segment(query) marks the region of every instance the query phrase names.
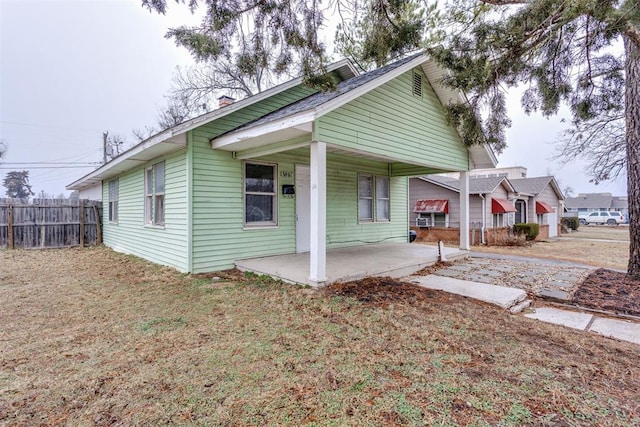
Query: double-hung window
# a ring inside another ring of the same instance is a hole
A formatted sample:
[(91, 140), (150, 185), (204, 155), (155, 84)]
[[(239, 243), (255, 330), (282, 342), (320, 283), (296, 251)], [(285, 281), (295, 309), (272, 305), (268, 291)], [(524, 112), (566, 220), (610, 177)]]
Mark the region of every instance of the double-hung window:
[(493, 215), (493, 227), (496, 228), (504, 227), (506, 225), (505, 222), (505, 215), (502, 213), (496, 213), (494, 214)]
[(244, 190), (245, 226), (272, 226), (277, 225), (277, 170), (276, 165), (265, 163), (252, 163), (246, 162), (244, 165)]
[(149, 225), (155, 225), (160, 226), (164, 225), (165, 219), (165, 211), (164, 207), (165, 197), (165, 179), (164, 172), (165, 166), (164, 161), (153, 165), (145, 170), (145, 223)]
[(365, 174), (358, 175), (358, 216), (359, 222), (385, 222), (390, 220), (390, 192), (389, 177), (385, 176), (377, 176)]
[(119, 181), (120, 180), (116, 179), (108, 182), (108, 188), (109, 193), (108, 210), (108, 220), (111, 222), (118, 222), (118, 212), (119, 190)]

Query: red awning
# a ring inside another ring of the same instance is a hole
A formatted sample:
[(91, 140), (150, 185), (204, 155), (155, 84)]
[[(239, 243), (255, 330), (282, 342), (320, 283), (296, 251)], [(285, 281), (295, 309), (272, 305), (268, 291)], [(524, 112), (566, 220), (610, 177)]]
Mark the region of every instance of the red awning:
[(421, 200), (418, 200), (415, 205), (414, 210), (415, 213), (448, 213), (448, 200), (438, 199), (425, 199)]
[(555, 212), (555, 210), (552, 206), (545, 202), (537, 201), (536, 202), (536, 214), (540, 214), (551, 213)]
[(516, 212), (516, 209), (511, 202), (505, 199), (492, 198), (492, 213), (497, 214), (505, 213)]

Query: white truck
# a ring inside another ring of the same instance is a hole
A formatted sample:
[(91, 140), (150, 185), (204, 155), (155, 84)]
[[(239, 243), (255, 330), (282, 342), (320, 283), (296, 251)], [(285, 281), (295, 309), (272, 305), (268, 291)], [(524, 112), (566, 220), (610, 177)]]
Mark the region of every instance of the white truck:
[(595, 212), (591, 212), (578, 215), (580, 224), (584, 225), (593, 224), (599, 224), (616, 225), (624, 223), (625, 220), (623, 215), (619, 212), (615, 211), (599, 211)]

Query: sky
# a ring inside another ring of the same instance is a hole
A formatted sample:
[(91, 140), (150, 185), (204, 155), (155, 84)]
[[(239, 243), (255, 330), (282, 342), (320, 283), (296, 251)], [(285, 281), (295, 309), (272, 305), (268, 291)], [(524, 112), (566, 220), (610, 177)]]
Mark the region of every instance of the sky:
[[(166, 104), (166, 98), (176, 66), (191, 66), (194, 62), (186, 49), (176, 47), (173, 41), (163, 36), (170, 27), (198, 24), (198, 18), (191, 15), (186, 8), (170, 2), (167, 16), (151, 13), (142, 7), (140, 0), (88, 0), (66, 1), (0, 0), (0, 138), (9, 148), (0, 165), (0, 181), (9, 170), (29, 170), (33, 192), (51, 195), (68, 194), (64, 187), (93, 170), (102, 158), (102, 133), (106, 131), (125, 137), (130, 144), (137, 142), (131, 131), (155, 124), (158, 111)], [(593, 185), (583, 170), (585, 165), (578, 161), (564, 166), (557, 161), (550, 160), (556, 150), (554, 142), (565, 125), (561, 121), (561, 116), (549, 119), (536, 115), (526, 116), (519, 107), (518, 94), (508, 97), (513, 126), (507, 132), (508, 148), (498, 157), (499, 167), (522, 166), (527, 168), (529, 177), (540, 176), (552, 171), (562, 188), (570, 186), (575, 193), (609, 192), (615, 195), (626, 195), (626, 179)], [(1, 187), (0, 197), (5, 195)]]

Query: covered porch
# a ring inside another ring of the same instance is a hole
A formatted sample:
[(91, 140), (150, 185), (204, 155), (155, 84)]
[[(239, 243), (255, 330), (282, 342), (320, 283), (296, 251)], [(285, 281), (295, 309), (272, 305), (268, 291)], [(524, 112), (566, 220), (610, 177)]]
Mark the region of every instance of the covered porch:
[[(330, 249), (326, 250), (326, 280), (320, 284), (314, 280), (310, 279), (310, 253), (302, 253), (263, 257), (240, 260), (236, 261), (236, 265), (239, 270), (268, 275), (286, 282), (314, 286), (361, 279), (370, 276), (380, 276), (401, 277), (409, 275), (426, 267), (435, 264), (440, 259), (437, 245), (410, 244), (406, 243), (381, 243)], [(468, 251), (444, 247), (446, 260), (453, 260), (468, 257)]]

